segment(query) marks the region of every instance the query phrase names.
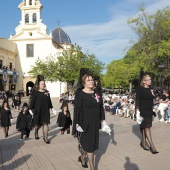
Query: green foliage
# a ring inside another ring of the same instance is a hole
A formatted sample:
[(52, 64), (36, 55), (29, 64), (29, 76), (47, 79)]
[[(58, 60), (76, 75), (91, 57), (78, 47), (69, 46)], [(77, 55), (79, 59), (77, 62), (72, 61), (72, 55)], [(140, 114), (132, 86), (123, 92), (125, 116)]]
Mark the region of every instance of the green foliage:
[(163, 71), (164, 76), (166, 77), (170, 76), (170, 8), (166, 7), (165, 9), (159, 10), (154, 14), (148, 14), (143, 3), (139, 8), (140, 14), (136, 17), (128, 19), (128, 23), (131, 27), (137, 37), (136, 41), (127, 52), (123, 59), (119, 60), (115, 60), (110, 63), (107, 67), (107, 72), (104, 78), (104, 84), (109, 87), (114, 87), (119, 86), (123, 87), (128, 85), (128, 82), (139, 77), (140, 70), (144, 70), (144, 71), (152, 73), (158, 76), (160, 70), (157, 65), (164, 64), (165, 68)]
[(55, 58), (53, 56), (49, 56), (44, 60), (42, 60), (38, 59), (35, 64), (36, 65), (32, 66), (32, 70), (28, 73), (30, 73), (35, 77), (39, 74), (40, 74), (44, 75), (47, 81), (49, 81), (54, 82), (58, 80), (60, 81), (69, 83), (72, 87), (74, 82), (78, 77), (80, 68), (88, 68), (92, 70), (95, 74), (100, 74), (104, 68), (104, 64), (97, 59), (94, 54), (89, 55), (81, 53), (81, 47), (77, 46), (76, 49), (72, 48), (63, 52), (62, 55)]
[(111, 63), (107, 65), (107, 72), (104, 79), (104, 84), (105, 82), (106, 87), (127, 87), (129, 83), (130, 82), (134, 79), (135, 79), (137, 74), (138, 74), (140, 70), (138, 66), (137, 68), (138, 63), (137, 62), (135, 63), (134, 61), (133, 65), (130, 64), (125, 61), (125, 59), (121, 59), (119, 60), (115, 60), (111, 62)]

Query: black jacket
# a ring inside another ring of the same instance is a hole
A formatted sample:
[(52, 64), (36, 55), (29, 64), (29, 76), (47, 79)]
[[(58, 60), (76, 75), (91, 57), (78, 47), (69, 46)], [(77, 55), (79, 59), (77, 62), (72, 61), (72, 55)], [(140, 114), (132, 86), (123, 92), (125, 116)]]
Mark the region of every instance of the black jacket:
[(22, 112), (20, 112), (17, 118), (16, 127), (16, 129), (22, 130), (27, 129), (31, 129), (31, 125), (32, 117), (30, 114), (26, 114)]
[(69, 126), (72, 125), (72, 121), (71, 118), (70, 113), (68, 110), (66, 115), (62, 112), (59, 113), (57, 121), (59, 127), (67, 128), (71, 127)]

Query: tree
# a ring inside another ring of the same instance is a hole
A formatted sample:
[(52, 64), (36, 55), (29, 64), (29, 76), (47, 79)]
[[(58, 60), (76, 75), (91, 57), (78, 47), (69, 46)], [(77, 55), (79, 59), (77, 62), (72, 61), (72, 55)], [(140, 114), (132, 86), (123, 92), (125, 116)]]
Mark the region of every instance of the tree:
[(107, 71), (104, 80), (105, 85), (108, 87), (118, 87), (116, 88), (123, 87), (128, 87), (129, 83), (134, 79), (139, 72), (139, 67), (138, 69), (137, 64), (137, 62), (135, 67), (134, 62), (132, 67), (130, 64), (126, 63), (124, 59), (119, 59), (121, 60), (114, 60), (109, 64), (107, 66)]
[(53, 56), (49, 56), (44, 60), (42, 60), (38, 59), (30, 72), (33, 76), (38, 76), (36, 75), (40, 74), (44, 75), (47, 81), (49, 81), (54, 82), (58, 80), (63, 82), (67, 82), (69, 85), (73, 86), (74, 82), (78, 77), (79, 73), (79, 70), (82, 68), (89, 68), (95, 74), (100, 74), (104, 68), (104, 64), (97, 59), (94, 54), (85, 54), (81, 52), (81, 47), (77, 45), (76, 49), (72, 48), (63, 52), (62, 55), (55, 58)]
[[(137, 36), (138, 37), (137, 41), (130, 49), (125, 56), (126, 60), (130, 61), (138, 60), (139, 62), (139, 66), (146, 71), (156, 74), (158, 74), (159, 71), (158, 66), (159, 64), (163, 64), (168, 62), (170, 55), (170, 47), (169, 43), (170, 35), (170, 8), (166, 7), (165, 9), (159, 10), (154, 14), (147, 14), (146, 10), (144, 9), (144, 5), (142, 4), (139, 9), (141, 13), (136, 17), (128, 20), (128, 23), (131, 27)], [(164, 71), (167, 73), (170, 71)]]

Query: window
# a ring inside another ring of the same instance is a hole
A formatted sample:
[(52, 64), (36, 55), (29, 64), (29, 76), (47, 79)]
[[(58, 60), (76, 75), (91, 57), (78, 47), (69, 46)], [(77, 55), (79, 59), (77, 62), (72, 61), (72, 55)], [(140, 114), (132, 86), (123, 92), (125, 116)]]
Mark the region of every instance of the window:
[(33, 15), (33, 23), (36, 23), (37, 21), (37, 17), (35, 12)]
[(12, 63), (10, 61), (9, 66), (10, 70), (12, 70)]
[(0, 69), (2, 69), (3, 61), (4, 60), (0, 60)]
[(32, 0), (29, 0), (29, 5), (32, 5)]
[(34, 57), (34, 44), (27, 44), (26, 47), (26, 53), (27, 57)]
[(26, 14), (25, 17), (25, 23), (29, 23), (29, 14)]

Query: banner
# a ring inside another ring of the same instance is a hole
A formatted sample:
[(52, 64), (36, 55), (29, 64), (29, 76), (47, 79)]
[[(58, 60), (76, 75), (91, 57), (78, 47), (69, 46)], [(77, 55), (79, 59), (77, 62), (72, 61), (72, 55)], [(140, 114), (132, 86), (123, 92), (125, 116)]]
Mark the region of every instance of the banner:
[(3, 73), (2, 83), (5, 84), (7, 83), (8, 76), (6, 68), (5, 70), (4, 68)]
[(13, 74), (13, 83), (15, 83), (16, 85), (17, 81), (17, 72), (14, 71)]

